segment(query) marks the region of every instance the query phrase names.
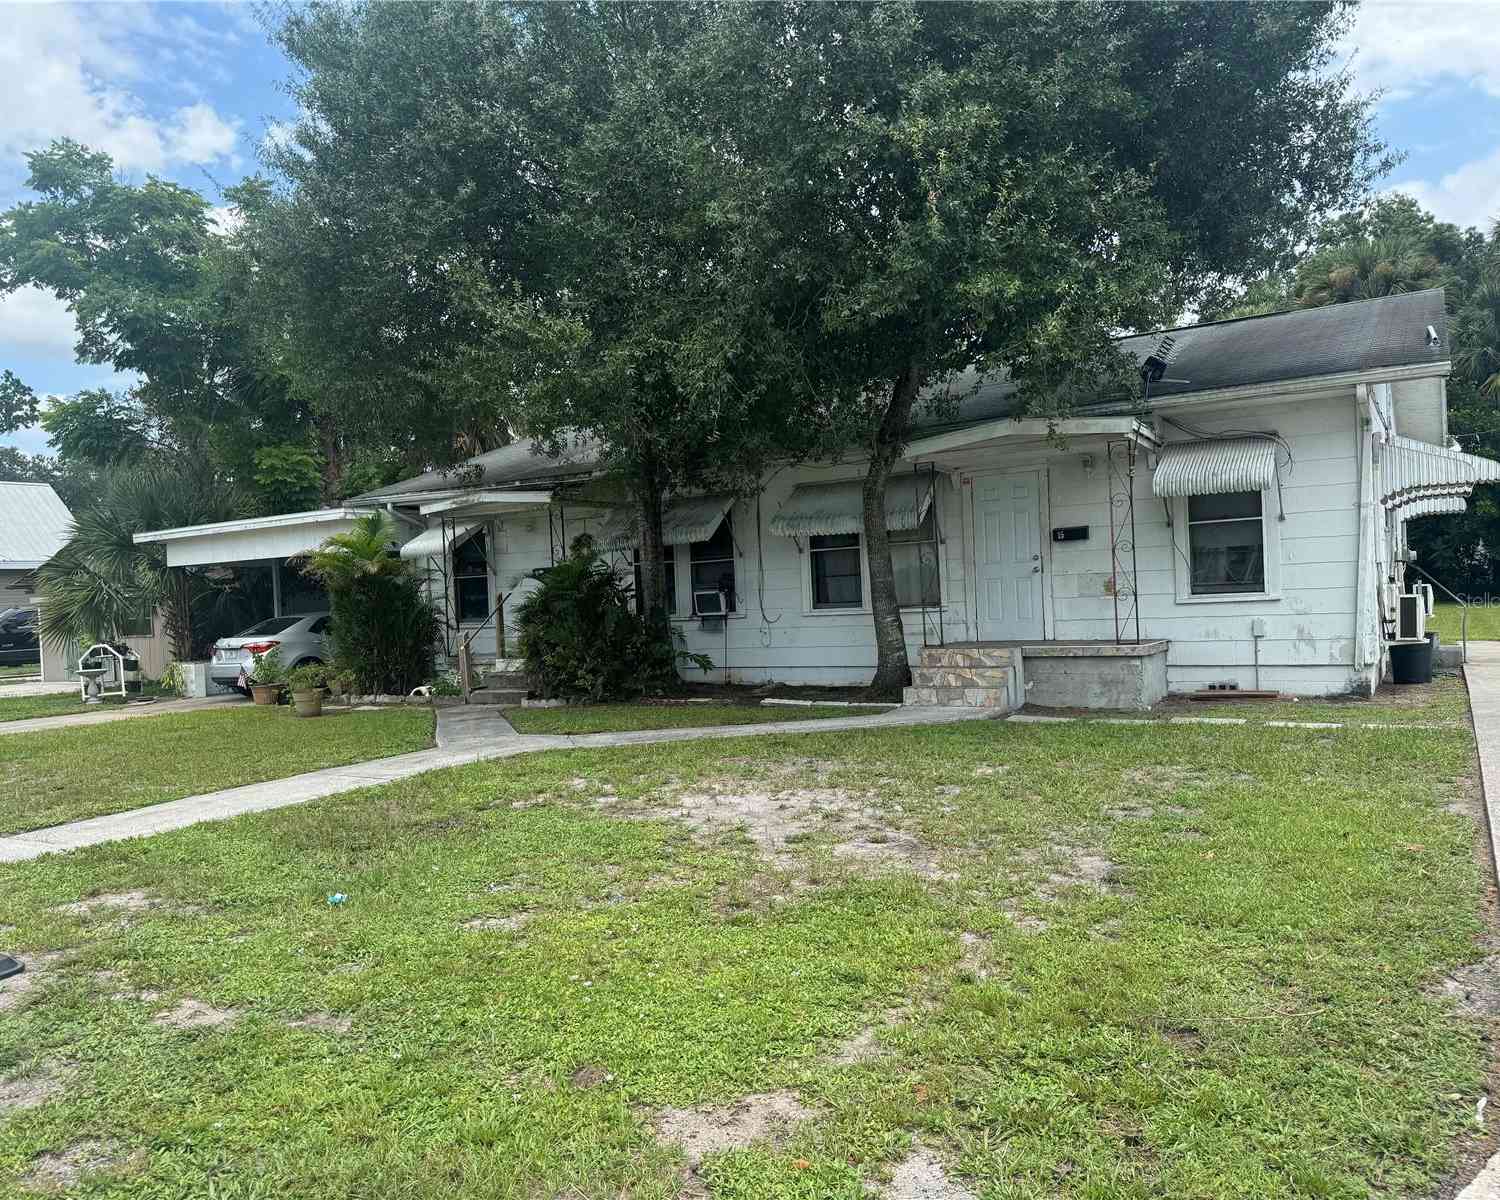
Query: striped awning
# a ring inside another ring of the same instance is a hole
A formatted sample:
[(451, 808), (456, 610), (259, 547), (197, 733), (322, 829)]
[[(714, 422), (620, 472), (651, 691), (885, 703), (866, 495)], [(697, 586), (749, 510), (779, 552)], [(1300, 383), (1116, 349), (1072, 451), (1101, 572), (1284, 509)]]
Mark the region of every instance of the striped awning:
[(1270, 488), (1275, 483), (1276, 463), (1276, 444), (1268, 439), (1250, 438), (1219, 439), (1165, 444), (1160, 448), (1152, 481), (1153, 494), (1160, 498), (1258, 491)]
[[(664, 546), (707, 541), (712, 537), (733, 503), (733, 496), (718, 495), (674, 500), (663, 512), (662, 529)], [(626, 551), (639, 544), (638, 518), (634, 507), (628, 507), (618, 511), (608, 519), (594, 539), (596, 549), (603, 551)]]
[[(772, 534), (789, 537), (860, 533), (864, 529), (861, 480), (802, 485), (795, 488), (783, 507), (770, 521)], [(928, 476), (908, 477), (891, 478), (886, 487), (885, 509), (887, 530), (914, 531), (921, 525), (932, 503), (934, 481)]]
[(409, 560), (436, 559), (444, 557), (445, 551), (464, 542), (481, 524), (476, 523), (438, 525), (430, 527), (401, 546), (400, 557)]
[(1466, 512), (1467, 502), (1462, 498), (1449, 496), (1410, 500), (1394, 511), (1400, 519), (1405, 520), (1434, 515), (1448, 515)]
[(1412, 501), (1436, 498), (1467, 498), (1476, 484), (1500, 481), (1500, 462), (1440, 446), (1397, 435), (1389, 435), (1381, 443), (1379, 459), (1381, 501), (1387, 509), (1406, 508)]

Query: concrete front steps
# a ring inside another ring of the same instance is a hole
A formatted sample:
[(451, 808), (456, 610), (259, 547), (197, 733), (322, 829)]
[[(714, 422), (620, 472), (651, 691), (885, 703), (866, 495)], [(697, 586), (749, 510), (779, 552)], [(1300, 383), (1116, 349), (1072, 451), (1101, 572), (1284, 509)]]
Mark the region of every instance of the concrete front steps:
[(493, 669), (485, 671), (478, 687), (469, 694), (469, 703), (511, 706), (519, 706), (528, 694), (528, 686), (521, 660), (496, 660)]
[(946, 647), (924, 647), (920, 652), (919, 663), (913, 670), (913, 685), (903, 690), (903, 702), (908, 705), (979, 708), (999, 712), (1011, 711), (1023, 705), (1019, 647), (994, 646), (950, 646)]

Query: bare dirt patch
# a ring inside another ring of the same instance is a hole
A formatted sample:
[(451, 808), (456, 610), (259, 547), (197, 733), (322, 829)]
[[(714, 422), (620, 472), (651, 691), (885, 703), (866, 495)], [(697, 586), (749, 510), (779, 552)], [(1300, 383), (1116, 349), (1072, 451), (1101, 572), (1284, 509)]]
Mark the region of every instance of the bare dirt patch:
[(987, 960), (991, 939), (985, 935), (964, 930), (959, 936), (961, 951), (958, 964), (959, 968), (981, 981), (988, 977), (989, 971), (984, 965)]
[(236, 1020), (239, 1014), (235, 1009), (219, 1008), (189, 997), (182, 1000), (173, 1008), (152, 1017), (153, 1023), (166, 1028), (181, 1030), (224, 1027)]
[(952, 1178), (939, 1158), (928, 1150), (919, 1148), (906, 1157), (897, 1167), (883, 1194), (890, 1200), (977, 1200), (977, 1195)]
[(881, 1014), (878, 1023), (866, 1026), (857, 1031), (838, 1045), (829, 1056), (828, 1061), (833, 1066), (853, 1066), (879, 1058), (883, 1051), (879, 1039), (879, 1031), (899, 1024), (909, 1016), (909, 1009), (897, 1007), (886, 1010)]
[(1008, 764), (987, 764), (974, 767), (973, 774), (977, 777), (993, 777), (1003, 775), (1009, 772), (1011, 768)]
[(1441, 980), (1434, 990), (1440, 995), (1451, 998), (1459, 1012), (1467, 1016), (1479, 1018), (1492, 1018), (1500, 1015), (1500, 954), (1496, 954), (1462, 968)]
[(1062, 855), (1063, 863), (1048, 876), (1038, 891), (1045, 897), (1054, 899), (1057, 892), (1067, 887), (1084, 886), (1103, 892), (1119, 891), (1121, 869), (1112, 860), (1079, 847), (1055, 844), (1050, 849), (1053, 855)]
[(460, 923), (462, 929), (472, 931), (518, 931), (530, 920), (531, 914), (528, 910), (504, 916), (483, 915), (468, 919)]
[(30, 1168), (20, 1179), (23, 1185), (34, 1190), (53, 1191), (63, 1190), (77, 1183), (85, 1174), (107, 1170), (122, 1165), (124, 1161), (117, 1143), (93, 1140), (75, 1142), (61, 1151), (45, 1153), (34, 1159)]
[(56, 1060), (43, 1060), (25, 1074), (0, 1083), (0, 1117), (9, 1112), (38, 1107), (60, 1096), (77, 1069), (74, 1063)]
[(613, 1079), (613, 1075), (597, 1065), (591, 1064), (585, 1064), (574, 1070), (569, 1079), (570, 1084), (575, 1088), (586, 1089), (601, 1085)]
[(344, 1035), (350, 1032), (353, 1024), (351, 1018), (324, 1012), (313, 1012), (287, 1022), (289, 1028), (302, 1029)]
[(729, 1105), (688, 1109), (663, 1109), (650, 1122), (659, 1140), (680, 1147), (690, 1167), (695, 1169), (708, 1154), (743, 1148), (759, 1142), (776, 1142), (783, 1139), (798, 1124), (813, 1115), (792, 1093), (782, 1091), (747, 1096)]
[(801, 862), (794, 848), (825, 833), (832, 836), (829, 846), (836, 858), (911, 869), (929, 879), (954, 877), (939, 865), (939, 855), (908, 833), (890, 825), (884, 813), (873, 804), (874, 795), (843, 788), (821, 787), (793, 787), (770, 790), (736, 779), (710, 780), (692, 790), (668, 792), (663, 801), (629, 814), (644, 819), (666, 818), (682, 822), (700, 836), (711, 837), (742, 829), (764, 857), (782, 868), (794, 868)]
[(68, 957), (66, 951), (51, 951), (32, 955), (22, 954), (17, 956), (25, 968), (21, 973), (0, 981), (0, 1012), (11, 1011), (19, 1007), (24, 997), (49, 977), (50, 970)]
[(90, 916), (104, 910), (128, 913), (141, 913), (158, 906), (161, 902), (147, 892), (137, 890), (117, 893), (107, 893), (58, 906), (53, 910), (71, 915)]

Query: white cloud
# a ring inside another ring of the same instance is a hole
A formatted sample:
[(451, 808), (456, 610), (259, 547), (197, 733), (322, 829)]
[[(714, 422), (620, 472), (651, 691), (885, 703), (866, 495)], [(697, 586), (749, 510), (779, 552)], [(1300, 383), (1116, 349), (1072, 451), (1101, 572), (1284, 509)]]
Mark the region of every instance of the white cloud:
[[(8, 5), (5, 10), (5, 35), (0, 40), (0, 163), (6, 176), (19, 175), (23, 153), (42, 147), (55, 137), (67, 136), (110, 154), (121, 169), (159, 171), (172, 166), (213, 163), (230, 157), (238, 134), (238, 121), (227, 121), (205, 102), (180, 107), (164, 115), (150, 113), (131, 85), (157, 78), (187, 39), (182, 16), (174, 15), (167, 24), (151, 6), (136, 4), (74, 6), (58, 5)], [(185, 45), (197, 63), (206, 58), (214, 35), (189, 21), (199, 34)]]
[(1487, 156), (1465, 164), (1435, 181), (1416, 180), (1392, 184), (1388, 190), (1409, 194), (1440, 219), (1457, 224), (1461, 227), (1476, 226), (1488, 232), (1493, 222), (1500, 217), (1500, 149)]
[(28, 356), (50, 355), (65, 358), (71, 358), (77, 334), (74, 317), (65, 304), (39, 288), (27, 287), (0, 297), (0, 356), (8, 357), (19, 352)]
[(1345, 44), (1362, 88), (1384, 90), (1390, 99), (1404, 98), (1445, 78), (1478, 87), (1500, 98), (1500, 5), (1490, 0), (1450, 3), (1403, 2), (1362, 4)]

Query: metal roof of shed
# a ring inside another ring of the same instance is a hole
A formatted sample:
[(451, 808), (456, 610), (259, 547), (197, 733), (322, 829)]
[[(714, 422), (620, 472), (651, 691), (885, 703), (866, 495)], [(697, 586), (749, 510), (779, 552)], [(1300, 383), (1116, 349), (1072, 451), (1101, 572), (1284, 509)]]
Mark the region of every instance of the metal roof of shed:
[(73, 517), (51, 486), (43, 483), (0, 482), (0, 570), (33, 570), (56, 555), (72, 533)]

